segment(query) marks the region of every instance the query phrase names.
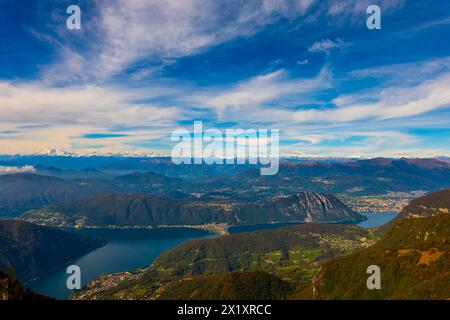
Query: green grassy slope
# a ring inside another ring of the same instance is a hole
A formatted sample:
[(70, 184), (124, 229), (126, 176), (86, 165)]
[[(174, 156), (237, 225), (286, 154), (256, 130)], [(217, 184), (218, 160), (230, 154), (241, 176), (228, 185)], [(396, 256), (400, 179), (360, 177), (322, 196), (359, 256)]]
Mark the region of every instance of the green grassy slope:
[(162, 254), (155, 260), (153, 267), (162, 273), (170, 273), (178, 276), (203, 275), (239, 270), (255, 270), (260, 269), (269, 270), (284, 278), (297, 278), (309, 269), (315, 267), (320, 260), (340, 255), (362, 247), (370, 243), (368, 231), (353, 225), (306, 224), (292, 227), (266, 231), (230, 235), (212, 239), (192, 240)]
[(269, 273), (262, 271), (253, 271), (251, 272), (245, 271), (243, 272), (235, 272), (219, 274), (206, 277), (199, 277), (192, 279), (173, 282), (163, 291), (159, 298), (163, 300), (184, 300), (188, 299), (195, 300), (240, 300), (244, 299), (249, 300), (277, 300), (286, 299), (292, 290), (292, 286), (288, 283)]
[[(402, 219), (395, 222), (379, 242), (369, 248), (353, 254), (325, 262), (313, 280), (314, 298), (324, 299), (450, 299), (450, 215), (445, 214), (440, 216), (406, 219)], [(368, 265), (378, 265), (381, 270), (381, 290), (367, 290), (366, 282), (369, 275), (366, 272)]]

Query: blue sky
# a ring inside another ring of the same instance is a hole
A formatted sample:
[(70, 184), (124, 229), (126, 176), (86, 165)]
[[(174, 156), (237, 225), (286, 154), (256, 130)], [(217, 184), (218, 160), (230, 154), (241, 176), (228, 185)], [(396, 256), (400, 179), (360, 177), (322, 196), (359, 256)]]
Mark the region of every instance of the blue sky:
[[(450, 2), (445, 0), (423, 1), (390, 0), (380, 1), (326, 1), (306, 0), (212, 1), (202, 0), (136, 1), (62, 1), (0, 0), (0, 153), (22, 154), (37, 153), (52, 149), (80, 154), (143, 153), (170, 153), (172, 131), (179, 128), (192, 129), (194, 120), (202, 120), (206, 128), (280, 129), (282, 155), (337, 157), (416, 156), (450, 156)], [(66, 29), (66, 8), (73, 3), (79, 5), (82, 12), (82, 30)], [(382, 13), (382, 30), (370, 30), (366, 27), (367, 7), (371, 4), (379, 5)]]

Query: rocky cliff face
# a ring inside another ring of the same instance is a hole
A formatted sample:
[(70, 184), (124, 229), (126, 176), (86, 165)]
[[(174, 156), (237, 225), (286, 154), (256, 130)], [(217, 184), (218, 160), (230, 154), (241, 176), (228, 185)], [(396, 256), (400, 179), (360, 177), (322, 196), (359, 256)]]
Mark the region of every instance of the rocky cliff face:
[(288, 217), (297, 217), (307, 222), (323, 222), (327, 221), (332, 222), (354, 222), (364, 220), (365, 218), (349, 208), (334, 196), (313, 192), (301, 192), (293, 196), (278, 200), (277, 202), (280, 203), (279, 208), (281, 215)]
[(321, 194), (313, 192), (304, 192), (288, 197), (279, 197), (255, 203), (224, 203), (198, 202), (166, 199), (147, 194), (134, 194), (128, 195), (106, 194), (93, 197), (89, 199), (73, 201), (53, 205), (26, 215), (27, 220), (42, 224), (64, 226), (147, 226), (176, 225), (199, 225), (209, 223), (227, 223), (233, 225), (240, 224), (263, 223), (280, 221), (331, 222), (354, 222), (364, 220), (363, 216), (351, 210), (334, 196)]

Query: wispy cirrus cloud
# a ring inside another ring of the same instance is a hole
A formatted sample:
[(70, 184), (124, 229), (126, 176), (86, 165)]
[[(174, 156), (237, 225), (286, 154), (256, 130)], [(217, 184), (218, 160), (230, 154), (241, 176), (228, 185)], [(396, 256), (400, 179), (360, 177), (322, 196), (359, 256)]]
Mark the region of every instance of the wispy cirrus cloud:
[[(79, 41), (74, 41), (64, 28), (59, 26), (59, 39), (40, 33), (35, 34), (57, 47), (59, 59), (43, 69), (43, 76), (48, 83), (70, 81), (105, 81), (131, 67), (139, 61), (152, 61), (157, 63), (150, 67), (138, 69), (133, 75), (135, 80), (151, 76), (165, 67), (172, 64), (174, 60), (199, 53), (213, 47), (239, 38), (252, 36), (281, 19), (294, 19), (305, 17), (301, 24), (313, 24), (323, 19), (352, 20), (357, 16), (364, 21), (365, 11), (370, 1), (347, 0), (343, 1), (289, 0), (212, 1), (204, 0), (181, 1), (177, 0), (155, 0), (149, 1), (135, 0), (123, 1), (119, 0), (103, 1), (88, 2), (90, 6), (96, 6), (95, 13), (99, 15), (91, 19), (87, 15), (83, 21), (92, 33), (87, 34), (83, 32)], [(339, 39), (323, 39), (311, 45), (310, 52), (328, 52), (334, 48), (342, 48), (347, 44)], [(404, 0), (380, 0), (379, 4), (386, 14), (403, 6)], [(81, 41), (83, 51), (77, 50)]]
[[(165, 66), (169, 60), (194, 54), (211, 47), (239, 37), (251, 36), (264, 27), (273, 23), (281, 18), (303, 16), (317, 0), (278, 0), (222, 1), (194, 0), (185, 1), (171, 0), (157, 0), (151, 1), (131, 0), (127, 1), (113, 0), (112, 1), (95, 1), (99, 17), (89, 21), (90, 29), (98, 31), (91, 39), (83, 39), (85, 50), (83, 54), (75, 53), (70, 42), (59, 44), (60, 50), (59, 60), (44, 71), (44, 76), (48, 82), (81, 79), (85, 81), (105, 81), (143, 59), (155, 61), (161, 61), (160, 66)], [(140, 70), (136, 76), (140, 77), (152, 74), (152, 70), (159, 70), (157, 65), (149, 69)], [(64, 69), (64, 73), (58, 72)]]
[[(281, 69), (270, 73), (253, 77), (234, 86), (228, 89), (214, 89), (207, 93), (198, 96), (194, 96), (194, 100), (204, 107), (215, 109), (220, 119), (243, 108), (246, 113), (253, 109), (263, 109), (268, 103), (273, 104), (278, 102), (280, 107), (293, 106), (301, 101), (304, 101), (315, 92), (331, 87), (332, 78), (332, 74), (329, 69), (324, 67), (315, 78), (291, 78), (286, 70)], [(288, 100), (283, 102), (284, 99)]]
[(343, 48), (348, 45), (344, 43), (341, 39), (337, 38), (335, 41), (329, 40), (331, 39), (326, 39), (315, 42), (308, 48), (308, 51), (314, 53), (329, 53), (331, 50), (336, 49)]

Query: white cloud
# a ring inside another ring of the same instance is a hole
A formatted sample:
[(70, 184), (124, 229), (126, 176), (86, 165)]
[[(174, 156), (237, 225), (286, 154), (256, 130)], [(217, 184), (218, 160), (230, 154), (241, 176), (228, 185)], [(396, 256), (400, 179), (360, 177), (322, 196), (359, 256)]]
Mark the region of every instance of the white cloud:
[(8, 174), (21, 173), (30, 173), (35, 172), (35, 168), (32, 166), (15, 167), (7, 166), (0, 166), (0, 175)]
[[(338, 85), (327, 66), (314, 78), (292, 78), (289, 72), (283, 69), (253, 77), (233, 85), (198, 89), (182, 87), (178, 84), (168, 86), (151, 84), (146, 88), (133, 89), (107, 85), (109, 79), (143, 59), (162, 63), (139, 68), (130, 74), (130, 79), (137, 80), (150, 77), (179, 58), (195, 54), (214, 46), (241, 37), (251, 36), (281, 17), (295, 18), (320, 5), (312, 0), (283, 1), (279, 0), (232, 1), (186, 0), (124, 1), (96, 1), (101, 16), (89, 22), (89, 28), (95, 35), (84, 43), (82, 53), (66, 43), (50, 42), (59, 49), (59, 60), (53, 65), (43, 67), (45, 77), (42, 82), (24, 83), (0, 82), (0, 130), (16, 133), (0, 134), (0, 150), (4, 153), (29, 153), (51, 148), (94, 151), (100, 144), (102, 152), (129, 151), (148, 151), (132, 145), (146, 140), (162, 142), (179, 120), (202, 118), (211, 120), (210, 113), (215, 111), (220, 121), (237, 122), (239, 127), (259, 127), (257, 123), (271, 123), (271, 127), (282, 129), (286, 137), (309, 144), (310, 152), (345, 152), (374, 154), (381, 150), (358, 146), (343, 148), (323, 147), (323, 142), (339, 141), (358, 134), (363, 135), (365, 144), (380, 147), (395, 138), (398, 149), (416, 142), (413, 137), (391, 130), (367, 132), (344, 130), (335, 126), (351, 124), (352, 128), (359, 122), (366, 126), (378, 126), (387, 120), (418, 116), (450, 106), (450, 76), (449, 63), (436, 60), (425, 63), (408, 64), (361, 70), (348, 75), (350, 79), (376, 77), (384, 82), (378, 88), (353, 94), (341, 95), (332, 101), (321, 101), (316, 94)], [(365, 1), (345, 1), (321, 2), (318, 12), (337, 19), (365, 15)], [(311, 44), (309, 51), (326, 53), (348, 45), (339, 39), (325, 39)], [(85, 133), (106, 132), (118, 128), (131, 135), (118, 138), (105, 138), (94, 141), (82, 138)], [(382, 10), (392, 10), (402, 5), (403, 1), (380, 1)], [(81, 80), (80, 86), (54, 87), (53, 83)], [(164, 105), (148, 102), (169, 94), (173, 99)], [(308, 63), (307, 59), (297, 61), (300, 65)], [(308, 20), (318, 18), (313, 14)]]
[(334, 41), (330, 40), (331, 39), (326, 39), (319, 41), (313, 43), (308, 49), (309, 52), (316, 53), (329, 53), (331, 50), (336, 49), (342, 48), (348, 45), (338, 38)]
[(90, 22), (89, 30), (97, 31), (86, 46), (89, 51), (82, 54), (77, 52), (76, 48), (62, 46), (59, 61), (44, 72), (47, 82), (80, 79), (87, 81), (98, 80), (103, 81), (129, 67), (135, 62), (146, 59), (166, 61), (172, 59), (190, 55), (241, 36), (248, 36), (257, 32), (263, 27), (276, 21), (281, 17), (296, 17), (306, 13), (315, 0), (257, 0), (249, 1), (171, 0), (155, 0), (151, 1), (133, 0), (96, 1), (100, 17)]
[(113, 87), (87, 86), (71, 87), (47, 87), (39, 83), (30, 83), (14, 84), (6, 82), (0, 82), (0, 129), (11, 132), (7, 134), (0, 134), (0, 150), (4, 153), (33, 153), (52, 148), (72, 150), (78, 145), (94, 144), (92, 140), (82, 138), (84, 134), (103, 132), (107, 133), (116, 128), (130, 134), (124, 137), (99, 139), (95, 142), (105, 144), (104, 151), (127, 150), (126, 144), (146, 139), (159, 139), (167, 135), (178, 120), (183, 120), (185, 116), (184, 110), (171, 106), (163, 106), (141, 101), (171, 92), (170, 88), (154, 87), (150, 92), (148, 88), (140, 89), (124, 89)]
[[(84, 44), (81, 49), (78, 41), (72, 41), (73, 37), (68, 35), (64, 26), (55, 29), (58, 39), (49, 34), (44, 34), (31, 30), (37, 37), (56, 47), (59, 52), (59, 59), (52, 64), (43, 67), (44, 81), (48, 84), (80, 80), (87, 82), (106, 81), (142, 60), (160, 61), (160, 64), (134, 73), (134, 79), (146, 77), (166, 66), (168, 61), (198, 53), (209, 48), (240, 37), (251, 36), (282, 18), (294, 19), (304, 15), (302, 24), (315, 23), (319, 17), (347, 19), (356, 15), (365, 15), (366, 1), (332, 1), (320, 2), (316, 0), (260, 0), (238, 1), (219, 0), (215, 1), (205, 0), (154, 0), (150, 1), (136, 0), (115, 0), (107, 1), (95, 0), (89, 4), (98, 15), (93, 18), (88, 15), (84, 17), (82, 30), (79, 41)], [(310, 49), (314, 52), (328, 52), (345, 44), (338, 40), (325, 39), (312, 45)], [(379, 2), (383, 10), (390, 11), (402, 6), (403, 1), (384, 0)], [(65, 16), (58, 16), (58, 21)]]
[(343, 24), (345, 22), (349, 22), (353, 24), (360, 24), (362, 18), (367, 17), (366, 10), (369, 5), (377, 4), (380, 7), (383, 15), (399, 9), (403, 7), (406, 1), (404, 0), (379, 0), (375, 2), (372, 0), (339, 0), (341, 1), (328, 0), (326, 4), (326, 14), (331, 17), (335, 19), (335, 23), (339, 24)]
[(288, 73), (282, 69), (266, 74), (254, 77), (235, 86), (230, 89), (222, 91), (215, 91), (193, 98), (199, 103), (205, 107), (215, 109), (219, 117), (223, 118), (224, 116), (241, 109), (246, 109), (245, 112), (248, 113), (248, 109), (257, 108), (263, 108), (266, 103), (273, 103), (280, 99), (290, 98), (298, 101), (308, 95), (318, 90), (322, 90), (331, 86), (331, 76), (328, 69), (324, 68), (315, 78), (307, 79), (298, 78), (292, 79), (288, 77)]
[(10, 126), (15, 124), (20, 126), (53, 125), (89, 124), (99, 126), (132, 126), (147, 125), (153, 123), (162, 123), (174, 119), (179, 111), (173, 107), (162, 107), (146, 103), (133, 103), (134, 100), (151, 97), (153, 95), (143, 90), (129, 90), (110, 87), (89, 86), (54, 88), (43, 86), (38, 83), (14, 84), (6, 82), (0, 82), (0, 103), (2, 107), (0, 123)]
[(421, 115), (433, 111), (450, 107), (450, 74), (444, 74), (432, 80), (428, 80), (414, 86), (408, 87), (391, 87), (383, 89), (376, 89), (360, 94), (341, 95), (333, 100), (334, 108), (311, 109), (294, 111), (284, 109), (264, 108), (252, 114), (253, 120), (266, 121), (273, 119), (280, 121), (285, 121), (310, 124), (315, 123), (347, 123), (359, 121), (397, 119)]

